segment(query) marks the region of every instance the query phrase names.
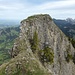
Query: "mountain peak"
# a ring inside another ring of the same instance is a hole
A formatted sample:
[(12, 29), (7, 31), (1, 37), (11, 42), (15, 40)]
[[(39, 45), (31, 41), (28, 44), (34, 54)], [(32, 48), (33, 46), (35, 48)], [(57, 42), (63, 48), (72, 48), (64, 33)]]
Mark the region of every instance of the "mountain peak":
[(5, 65), (2, 65), (0, 71), (1, 71), (0, 75), (5, 75), (3, 74), (10, 75), (24, 75), (22, 74), (31, 75), (73, 75), (75, 74), (74, 70), (75, 72), (75, 67), (72, 56), (73, 57), (75, 52), (73, 47), (72, 46), (72, 45), (68, 39), (64, 34), (54, 23), (52, 19), (49, 15), (45, 14), (43, 15), (37, 15), (31, 16), (26, 19), (22, 21), (21, 20), (21, 24), (20, 29), (21, 29), (19, 37), (17, 38), (12, 49), (11, 56), (12, 56), (12, 60), (3, 67)]
[(44, 19), (48, 17), (52, 20), (52, 19), (49, 14), (36, 14), (38, 15), (33, 15), (28, 17), (28, 18), (21, 21), (22, 22), (26, 20), (33, 20), (39, 18), (40, 19)]
[(75, 24), (75, 19), (69, 18), (67, 18), (66, 21), (72, 24)]

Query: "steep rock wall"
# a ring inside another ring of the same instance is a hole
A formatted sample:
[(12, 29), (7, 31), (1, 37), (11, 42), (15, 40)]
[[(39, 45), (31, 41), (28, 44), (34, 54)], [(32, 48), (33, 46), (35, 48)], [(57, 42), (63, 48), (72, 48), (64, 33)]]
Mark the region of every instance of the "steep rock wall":
[[(43, 49), (45, 45), (48, 45), (54, 52), (54, 63), (51, 65), (45, 63), (45, 67), (53, 73), (53, 75), (74, 75), (75, 68), (74, 68), (75, 66), (73, 62), (72, 61), (71, 59), (68, 63), (66, 60), (67, 53), (67, 49), (70, 54), (71, 55), (73, 56), (75, 51), (74, 50), (74, 49), (71, 44), (68, 40), (68, 39), (62, 32), (54, 23), (49, 15), (45, 14), (47, 15), (37, 15), (36, 17), (36, 15), (29, 17), (28, 18), (28, 19), (22, 21), (21, 24), (21, 28), (20, 26), (21, 32), (21, 34), (23, 33), (27, 35), (27, 39), (29, 39), (33, 38), (33, 35), (35, 31), (37, 31), (39, 40), (40, 41), (39, 44), (40, 49)], [(20, 35), (20, 37), (24, 36), (22, 35)]]

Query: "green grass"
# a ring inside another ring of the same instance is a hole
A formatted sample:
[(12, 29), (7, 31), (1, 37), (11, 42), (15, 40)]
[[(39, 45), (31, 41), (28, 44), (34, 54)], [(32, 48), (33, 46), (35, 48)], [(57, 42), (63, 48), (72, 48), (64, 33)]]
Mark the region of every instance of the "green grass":
[[(25, 75), (50, 75), (47, 72), (47, 71), (42, 65), (32, 54), (28, 55), (28, 52), (25, 51), (16, 57), (16, 58), (13, 58), (14, 59), (9, 61), (9, 63), (2, 65), (1, 69), (0, 69), (0, 75), (23, 75), (24, 73)], [(8, 68), (8, 73), (7, 74), (5, 74), (5, 69), (6, 69), (6, 66), (9, 66), (9, 68)], [(21, 62), (22, 64), (20, 64), (20, 65), (18, 64), (18, 66), (16, 65), (17, 62)], [(26, 59), (22, 59), (22, 57), (24, 57), (25, 56)], [(33, 61), (32, 58), (35, 58)], [(27, 61), (29, 61), (27, 62)], [(18, 60), (18, 61), (17, 61)], [(19, 66), (19, 67), (18, 67)]]

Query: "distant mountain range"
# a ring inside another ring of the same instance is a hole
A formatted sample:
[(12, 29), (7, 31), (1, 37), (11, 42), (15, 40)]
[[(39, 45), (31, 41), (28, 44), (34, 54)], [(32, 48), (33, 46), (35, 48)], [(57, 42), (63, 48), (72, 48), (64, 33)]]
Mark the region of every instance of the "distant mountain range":
[(20, 21), (18, 20), (8, 20), (0, 19), (0, 28), (8, 27), (15, 26), (19, 26), (20, 25)]
[(10, 57), (8, 50), (9, 52), (12, 48), (15, 40), (19, 35), (20, 30), (19, 27), (7, 27), (9, 28), (4, 28), (0, 29), (0, 65), (5, 62), (9, 60), (10, 58)]
[(65, 19), (67, 20), (55, 19), (53, 19), (53, 20), (58, 27), (69, 37), (75, 39), (75, 19), (69, 18)]
[(69, 18), (66, 19), (66, 20), (68, 23), (75, 24), (75, 19)]

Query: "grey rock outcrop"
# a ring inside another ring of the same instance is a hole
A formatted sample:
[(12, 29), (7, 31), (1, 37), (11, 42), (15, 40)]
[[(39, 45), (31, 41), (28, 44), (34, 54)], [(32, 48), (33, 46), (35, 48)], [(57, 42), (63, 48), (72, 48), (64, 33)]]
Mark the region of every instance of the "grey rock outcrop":
[(41, 13), (41, 15), (37, 15), (31, 16), (26, 19), (22, 21), (21, 20), (21, 25), (20, 27), (21, 31), (19, 36), (17, 40), (19, 41), (16, 41), (12, 51), (12, 56), (14, 57), (18, 56), (19, 53), (25, 50), (29, 52), (28, 53), (32, 54), (30, 53), (32, 53), (39, 62), (42, 62), (38, 60), (40, 59), (39, 56), (33, 53), (31, 48), (30, 39), (33, 39), (34, 33), (36, 31), (38, 35), (39, 42), (38, 46), (40, 50), (43, 50), (45, 46), (47, 46), (51, 49), (52, 49), (54, 53), (54, 56), (53, 61), (55, 61), (51, 64), (45, 62), (43, 65), (43, 66), (47, 71), (53, 75), (75, 75), (75, 66), (73, 62), (73, 58), (70, 58), (74, 56), (75, 50), (70, 42), (69, 40), (68, 42), (68, 39), (64, 34), (54, 23), (51, 17), (47, 14), (42, 15)]
[(75, 66), (73, 62), (72, 61), (71, 59), (69, 63), (68, 63), (65, 58), (66, 58), (67, 54), (67, 49), (72, 56), (73, 56), (75, 51), (71, 44), (68, 40), (68, 39), (59, 28), (55, 25), (50, 16), (46, 14), (47, 15), (35, 15), (31, 17), (30, 17), (27, 19), (22, 21), (21, 24), (21, 28), (20, 26), (22, 34), (22, 35), (19, 35), (23, 37), (23, 32), (25, 34), (27, 34), (27, 39), (29, 39), (33, 38), (33, 34), (35, 30), (37, 31), (39, 40), (41, 42), (39, 42), (40, 44), (39, 45), (40, 49), (43, 49), (45, 45), (48, 45), (54, 52), (54, 63), (52, 65), (46, 64), (45, 65), (46, 68), (51, 72), (52, 72), (53, 75), (75, 75)]

